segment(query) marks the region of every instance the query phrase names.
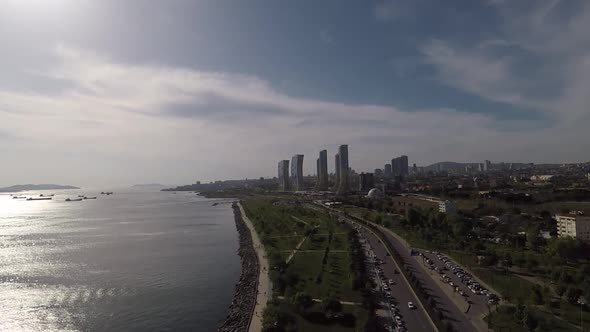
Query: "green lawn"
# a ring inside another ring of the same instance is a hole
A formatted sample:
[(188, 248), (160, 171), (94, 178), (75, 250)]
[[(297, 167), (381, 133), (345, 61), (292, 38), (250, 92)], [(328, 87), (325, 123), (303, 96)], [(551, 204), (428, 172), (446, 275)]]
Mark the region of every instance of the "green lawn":
[(580, 306), (578, 305), (568, 303), (564, 301), (565, 302), (560, 303), (560, 308), (550, 308), (543, 307), (539, 309), (548, 315), (554, 315), (563, 319), (576, 326), (580, 326), (580, 318), (584, 319), (583, 320), (584, 327), (590, 327), (590, 313), (586, 310), (580, 311)]
[[(271, 271), (279, 277), (278, 281), (284, 280), (284, 293), (285, 301), (281, 306), (295, 316), (298, 331), (353, 331), (361, 329), (367, 316), (366, 309), (354, 306), (344, 306), (345, 311), (349, 313), (347, 322), (356, 321), (357, 325), (346, 326), (333, 321), (329, 323), (314, 321), (319, 316), (320, 306), (316, 308), (318, 312), (316, 316), (300, 316), (288, 302), (298, 292), (304, 292), (317, 299), (334, 296), (343, 301), (354, 302), (363, 302), (362, 293), (352, 289), (353, 273), (351, 269), (351, 255), (348, 234), (349, 228), (339, 224), (336, 219), (323, 212), (310, 209), (290, 198), (286, 199), (255, 197), (244, 200), (243, 205), (261, 238), (269, 255), (280, 253), (282, 258), (286, 259), (299, 242), (305, 237), (305, 233), (312, 231), (312, 235), (306, 239), (300, 251), (296, 252), (283, 272)], [(324, 258), (326, 248), (330, 248), (325, 263)]]
[(533, 283), (532, 283), (509, 273), (505, 274), (502, 272), (485, 268), (474, 267), (471, 270), (476, 276), (500, 293), (504, 299), (506, 299), (512, 303), (516, 303), (531, 304), (531, 296), (530, 296)]
[(555, 202), (551, 202), (535, 205), (536, 209), (534, 210), (547, 210), (553, 213), (560, 213), (562, 209), (574, 210), (578, 210), (583, 211), (587, 214), (590, 214), (590, 202), (585, 202), (565, 201), (561, 202), (556, 200)]
[[(520, 322), (516, 321), (515, 315), (510, 311), (509, 306), (500, 306), (497, 311), (494, 311), (490, 316), (486, 317), (486, 321), (491, 320), (491, 326), (493, 330), (498, 332), (507, 331), (527, 331)], [(539, 331), (561, 331), (565, 332), (574, 331), (579, 331), (579, 329), (567, 323), (541, 311), (536, 308), (530, 307), (534, 316), (538, 321)]]
[[(342, 314), (350, 317), (351, 314), (354, 318), (342, 321), (322, 322), (321, 307), (321, 303), (316, 303), (304, 313), (298, 312), (294, 306), (283, 302), (282, 307), (292, 313), (296, 322), (297, 327), (297, 331), (304, 332), (351, 332), (362, 331), (367, 319), (367, 313), (364, 308), (357, 306), (344, 305), (342, 309)], [(308, 318), (304, 317), (305, 314)]]

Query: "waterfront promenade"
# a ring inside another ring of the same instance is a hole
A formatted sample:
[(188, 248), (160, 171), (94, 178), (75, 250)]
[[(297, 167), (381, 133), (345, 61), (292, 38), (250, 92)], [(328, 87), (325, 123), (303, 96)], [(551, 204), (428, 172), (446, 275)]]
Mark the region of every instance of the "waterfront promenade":
[(269, 277), (268, 275), (269, 269), (265, 251), (256, 232), (253, 224), (246, 215), (242, 205), (238, 203), (239, 208), (244, 222), (250, 231), (252, 239), (252, 245), (253, 245), (257, 255), (259, 264), (259, 274), (258, 279), (256, 304), (252, 314), (252, 318), (248, 330), (250, 332), (260, 332), (262, 329), (262, 314), (271, 295), (271, 290)]

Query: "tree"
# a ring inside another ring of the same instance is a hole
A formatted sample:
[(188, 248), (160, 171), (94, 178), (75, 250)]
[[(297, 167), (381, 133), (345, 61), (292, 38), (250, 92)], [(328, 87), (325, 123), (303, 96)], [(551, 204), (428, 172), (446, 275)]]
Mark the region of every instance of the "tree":
[(375, 223), (376, 223), (380, 225), (381, 225), (383, 221), (382, 222), (382, 217), (380, 213), (375, 217)]
[(544, 303), (543, 296), (540, 285), (534, 284), (531, 290), (531, 296), (533, 301), (536, 305), (540, 305)]
[(342, 312), (342, 305), (340, 301), (336, 297), (330, 296), (328, 297), (323, 299), (322, 302), (322, 308), (325, 314), (329, 317), (330, 317), (335, 313)]
[(512, 257), (512, 255), (508, 252), (507, 251), (504, 255), (504, 258), (502, 264), (504, 267), (511, 268), (513, 264)]
[(559, 296), (561, 302), (563, 296), (567, 289), (567, 287), (560, 283), (561, 284), (556, 285), (555, 287), (555, 291), (558, 296)]
[(571, 287), (566, 291), (566, 295), (565, 293), (568, 302), (572, 304), (576, 304), (578, 300), (582, 294), (583, 293), (581, 289), (575, 287)]
[(407, 212), (407, 219), (408, 221), (411, 226), (421, 226), (422, 224), (422, 216), (419, 210), (415, 208), (410, 208)]
[(526, 266), (527, 270), (531, 271), (538, 266), (538, 262), (534, 257), (530, 256), (528, 256), (526, 262)]
[(292, 301), (297, 307), (297, 308), (303, 312), (304, 312), (313, 305), (313, 300), (311, 296), (305, 292), (297, 292), (293, 298)]

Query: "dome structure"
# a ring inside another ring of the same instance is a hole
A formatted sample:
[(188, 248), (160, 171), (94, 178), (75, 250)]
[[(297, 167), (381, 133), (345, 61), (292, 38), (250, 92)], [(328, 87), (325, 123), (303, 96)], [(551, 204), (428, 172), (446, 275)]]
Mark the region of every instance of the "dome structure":
[(372, 188), (368, 193), (367, 197), (370, 198), (374, 199), (377, 198), (382, 198), (383, 196), (382, 192), (378, 189), (376, 188)]

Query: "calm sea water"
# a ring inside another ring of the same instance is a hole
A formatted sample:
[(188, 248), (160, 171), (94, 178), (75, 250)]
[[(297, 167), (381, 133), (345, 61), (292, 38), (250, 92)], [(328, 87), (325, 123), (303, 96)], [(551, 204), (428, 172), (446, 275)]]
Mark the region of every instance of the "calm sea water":
[[(194, 194), (162, 192), (118, 192), (108, 197), (95, 192), (81, 190), (77, 191), (57, 191), (53, 201), (30, 201), (14, 200), (8, 195), (0, 195), (0, 331), (214, 331), (225, 316), (233, 294), (233, 288), (239, 277), (240, 263), (237, 255), (238, 241), (231, 206), (222, 200), (211, 200), (198, 197)], [(65, 203), (65, 197), (75, 197), (79, 194), (97, 195), (99, 199)], [(212, 207), (215, 202), (223, 203)]]

